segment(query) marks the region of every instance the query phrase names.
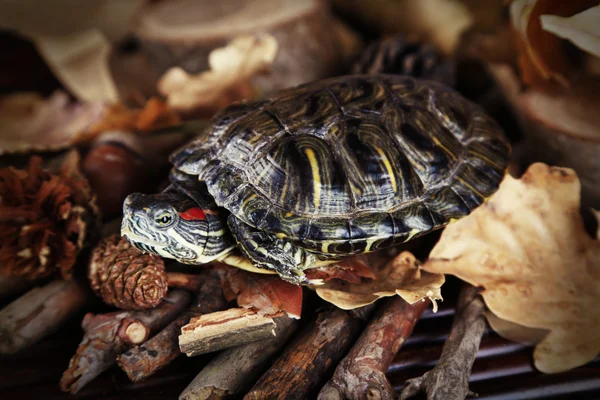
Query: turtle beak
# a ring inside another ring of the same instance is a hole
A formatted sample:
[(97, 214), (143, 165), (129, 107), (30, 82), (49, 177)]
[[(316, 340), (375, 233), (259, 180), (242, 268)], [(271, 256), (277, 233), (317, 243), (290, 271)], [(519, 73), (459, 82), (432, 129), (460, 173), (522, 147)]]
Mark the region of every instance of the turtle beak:
[(146, 204), (148, 203), (147, 195), (145, 195), (138, 193), (133, 193), (126, 198), (123, 205), (123, 216), (121, 226), (121, 236), (125, 235), (129, 236), (136, 233), (134, 227), (140, 223), (141, 213), (147, 210)]

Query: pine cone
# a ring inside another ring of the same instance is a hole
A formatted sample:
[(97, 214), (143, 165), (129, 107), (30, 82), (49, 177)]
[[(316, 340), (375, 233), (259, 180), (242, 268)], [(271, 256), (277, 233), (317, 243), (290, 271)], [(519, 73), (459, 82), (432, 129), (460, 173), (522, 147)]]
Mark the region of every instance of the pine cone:
[(129, 244), (125, 238), (121, 238), (117, 235), (112, 235), (99, 243), (93, 251), (88, 273), (91, 286), (95, 293), (102, 298), (105, 303), (122, 309), (133, 310), (152, 308), (158, 305), (167, 292), (168, 286), (164, 262), (159, 256), (143, 253)]
[(352, 72), (356, 74), (371, 74), (380, 73), (384, 74), (407, 75), (412, 77), (438, 81), (453, 87), (455, 83), (455, 67), (453, 62), (446, 59), (431, 46), (416, 41), (408, 40), (403, 35), (396, 35), (373, 42), (366, 48), (353, 66)]
[(70, 278), (76, 258), (86, 239), (86, 228), (95, 210), (95, 201), (86, 181), (77, 169), (79, 159), (77, 151), (69, 152), (61, 165), (60, 172), (56, 174), (42, 168), (42, 159), (36, 156), (31, 158), (26, 169), (18, 169), (11, 167), (0, 169), (0, 274), (8, 276), (24, 276), (31, 279), (40, 278), (59, 272), (64, 279)]

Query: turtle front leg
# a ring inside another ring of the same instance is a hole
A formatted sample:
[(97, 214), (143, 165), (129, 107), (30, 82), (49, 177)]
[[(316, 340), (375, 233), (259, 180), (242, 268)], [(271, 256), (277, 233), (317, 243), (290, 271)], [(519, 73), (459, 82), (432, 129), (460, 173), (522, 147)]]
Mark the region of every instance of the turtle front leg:
[(228, 223), (231, 232), (235, 238), (241, 251), (256, 267), (271, 270), (277, 272), (282, 279), (298, 285), (309, 283), (302, 271), (318, 260), (316, 256), (302, 248), (291, 243), (280, 239), (274, 235), (266, 232), (255, 229), (231, 215), (228, 219)]

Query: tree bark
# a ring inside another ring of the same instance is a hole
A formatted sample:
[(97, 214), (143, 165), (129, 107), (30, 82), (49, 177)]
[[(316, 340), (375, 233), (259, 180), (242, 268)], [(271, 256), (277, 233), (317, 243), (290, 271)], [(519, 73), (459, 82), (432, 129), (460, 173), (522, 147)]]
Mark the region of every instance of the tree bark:
[(290, 345), (281, 357), (277, 359), (273, 365), (259, 380), (244, 398), (245, 400), (272, 398), (291, 399), (300, 399), (309, 398), (314, 395), (323, 379), (339, 361), (350, 347), (363, 326), (364, 319), (374, 308), (374, 304), (350, 312), (335, 308), (330, 309), (320, 312), (315, 322), (309, 326), (307, 330), (300, 334), (296, 342)]
[(62, 390), (75, 394), (89, 382), (111, 366), (115, 364), (117, 355), (123, 352), (132, 346), (143, 343), (151, 334), (167, 324), (181, 313), (189, 302), (190, 298), (188, 292), (175, 290), (169, 293), (158, 307), (149, 310), (116, 312), (98, 315), (88, 314), (84, 317), (82, 324), (85, 334), (75, 354), (72, 358), (68, 368), (63, 374), (60, 384)]
[(485, 306), (482, 299), (478, 294), (478, 289), (465, 283), (462, 288), (458, 299), (457, 308), (449, 336), (443, 347), (442, 354), (434, 369), (417, 378), (408, 380), (407, 385), (401, 393), (401, 399), (407, 399), (422, 391), (426, 393), (428, 400), (462, 400), (473, 393), (469, 389), (469, 382), (471, 370), (477, 354), (483, 334), (486, 328), (486, 323), (484, 314)]
[(373, 319), (367, 326), (350, 352), (337, 367), (332, 379), (323, 387), (318, 398), (324, 400), (364, 398), (383, 399), (396, 399), (396, 394), (386, 377), (386, 373), (395, 355), (405, 341), (411, 334), (413, 329), (421, 314), (430, 303), (429, 301), (420, 301), (412, 305), (408, 304), (401, 297), (395, 297), (388, 300), (382, 305)]
[[(209, 271), (196, 275), (178, 274), (186, 276), (185, 282), (197, 281), (195, 299), (186, 312), (153, 337), (141, 345), (132, 348), (119, 356), (117, 360), (119, 365), (126, 373), (131, 380), (135, 382), (145, 379), (167, 365), (181, 354), (178, 341), (182, 327), (188, 323), (192, 317), (207, 314), (225, 309), (228, 304), (223, 295), (218, 274), (213, 271)], [(178, 282), (182, 281), (181, 276), (178, 276)], [(190, 288), (194, 285), (184, 285)], [(186, 279), (193, 275), (193, 279)]]
[(179, 339), (180, 350), (188, 356), (195, 356), (250, 343), (273, 337), (275, 336), (275, 324), (273, 318), (261, 315), (254, 311), (242, 308), (233, 308), (228, 310), (213, 313), (194, 318), (186, 325), (182, 327)]
[(34, 288), (4, 308), (0, 313), (0, 354), (14, 353), (35, 343), (56, 329), (63, 323), (85, 306), (89, 299), (89, 293), (74, 280), (55, 280), (42, 287)]
[(276, 319), (276, 334), (274, 338), (230, 349), (220, 354), (204, 367), (196, 377), (179, 396), (179, 400), (219, 399), (240, 397), (249, 389), (260, 373), (264, 371), (266, 365), (272, 358), (285, 344), (295, 331), (298, 325), (297, 321), (288, 317), (281, 317)]

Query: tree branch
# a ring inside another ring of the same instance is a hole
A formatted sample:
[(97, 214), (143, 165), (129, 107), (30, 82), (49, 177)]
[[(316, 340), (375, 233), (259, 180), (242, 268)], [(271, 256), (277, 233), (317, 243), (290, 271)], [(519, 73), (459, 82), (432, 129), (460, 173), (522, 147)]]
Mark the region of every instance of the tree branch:
[(428, 400), (462, 400), (473, 393), (469, 389), (469, 380), (472, 367), (475, 360), (486, 325), (484, 314), (485, 305), (478, 294), (478, 289), (465, 283), (461, 289), (458, 301), (457, 308), (449, 336), (443, 347), (442, 355), (434, 369), (417, 378), (408, 380), (407, 385), (402, 392), (401, 399), (407, 399), (422, 391), (426, 392)]

